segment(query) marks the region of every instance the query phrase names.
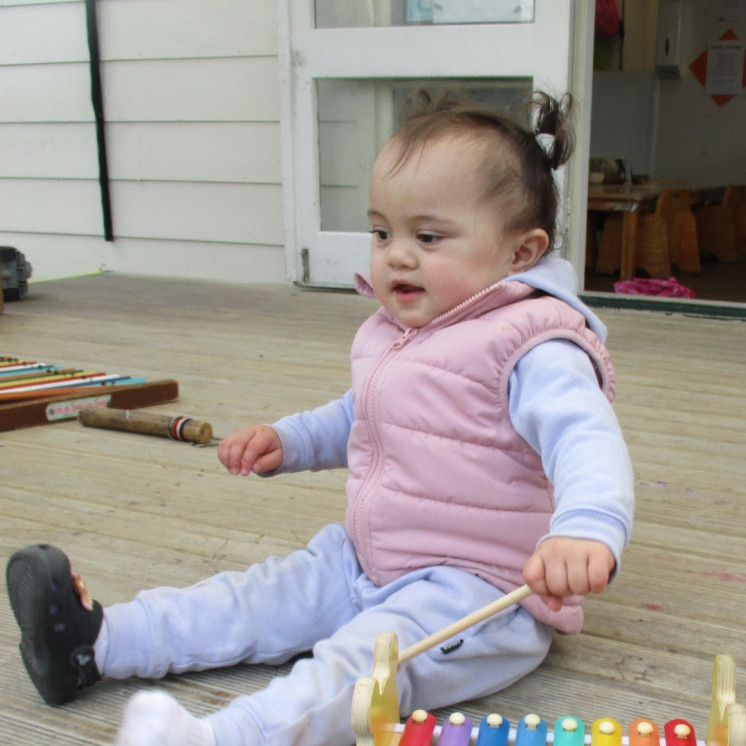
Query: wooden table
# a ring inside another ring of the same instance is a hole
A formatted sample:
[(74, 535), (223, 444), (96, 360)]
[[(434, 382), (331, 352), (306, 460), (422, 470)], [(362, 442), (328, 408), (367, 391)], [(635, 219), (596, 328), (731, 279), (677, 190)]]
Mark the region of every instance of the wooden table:
[(623, 212), (620, 264), (620, 279), (630, 279), (634, 276), (636, 260), (636, 249), (638, 241), (639, 213), (655, 211), (658, 196), (665, 190), (685, 189), (689, 191), (692, 205), (720, 202), (725, 187), (710, 187), (693, 189), (690, 179), (659, 179), (641, 185), (619, 184), (589, 184), (587, 208), (589, 212)]
[(645, 185), (611, 184), (589, 185), (588, 194), (588, 211), (605, 212), (623, 212), (620, 266), (620, 279), (630, 279), (634, 276), (640, 212), (654, 212), (657, 197), (664, 188), (671, 188), (670, 183), (653, 182)]

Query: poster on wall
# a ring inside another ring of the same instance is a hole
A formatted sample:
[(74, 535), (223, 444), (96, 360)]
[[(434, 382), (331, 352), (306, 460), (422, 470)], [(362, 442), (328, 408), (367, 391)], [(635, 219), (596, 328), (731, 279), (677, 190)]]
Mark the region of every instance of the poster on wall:
[(745, 48), (744, 41), (739, 39), (722, 39), (708, 44), (708, 51), (705, 84), (706, 94), (713, 96), (731, 96), (742, 95), (743, 89), (742, 83), (744, 66), (744, 56)]
[[(716, 74), (713, 70), (711, 73), (709, 61), (711, 44), (717, 43), (712, 41), (703, 52), (690, 64), (689, 68), (700, 83), (707, 88), (708, 76), (712, 76), (712, 83), (714, 87), (721, 86), (721, 82), (715, 82), (715, 78), (722, 78), (722, 84), (730, 89), (737, 89), (736, 93), (708, 93), (716, 105), (721, 106), (727, 104), (736, 95), (742, 95), (743, 90), (746, 86), (746, 68), (743, 51), (737, 53), (732, 51), (724, 53), (723, 60), (716, 66), (721, 71)], [(731, 64), (736, 63), (736, 56), (741, 60), (741, 76), (740, 85), (735, 85), (732, 77), (723, 72)], [(716, 42), (720, 43), (725, 41), (743, 43), (732, 29), (728, 29)], [(716, 54), (721, 53), (718, 48)]]

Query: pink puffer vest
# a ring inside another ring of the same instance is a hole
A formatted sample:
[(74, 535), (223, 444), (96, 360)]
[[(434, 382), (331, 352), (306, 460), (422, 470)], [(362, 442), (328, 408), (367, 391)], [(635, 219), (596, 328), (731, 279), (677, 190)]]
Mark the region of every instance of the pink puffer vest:
[[(534, 346), (549, 339), (569, 339), (586, 351), (594, 363), (601, 388), (611, 400), (616, 386), (609, 356), (599, 339), (587, 328), (584, 316), (563, 302), (518, 282), (503, 282), (492, 287), (420, 329), (403, 330), (382, 308), (362, 325), (351, 348), (355, 417), (348, 448), (349, 469), (346, 525), (365, 573), (380, 586), (416, 568), (447, 564), (474, 573), (507, 592), (522, 584), (522, 567), (548, 529), (554, 507), (553, 490), (544, 473), (539, 455), (513, 429), (508, 410), (508, 376), (519, 358)], [(565, 632), (578, 632), (582, 626), (582, 612), (577, 599), (553, 613), (535, 596), (523, 602), (533, 615)]]

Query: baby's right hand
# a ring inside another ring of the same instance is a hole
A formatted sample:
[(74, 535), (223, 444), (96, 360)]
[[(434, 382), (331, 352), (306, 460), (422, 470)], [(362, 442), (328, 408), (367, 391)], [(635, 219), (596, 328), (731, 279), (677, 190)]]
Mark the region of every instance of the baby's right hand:
[(220, 441), (218, 448), (218, 457), (221, 462), (231, 474), (247, 476), (252, 473), (260, 473), (274, 470), (281, 465), (283, 458), (281, 441), (276, 431), (271, 427), (264, 425), (250, 425), (236, 431)]

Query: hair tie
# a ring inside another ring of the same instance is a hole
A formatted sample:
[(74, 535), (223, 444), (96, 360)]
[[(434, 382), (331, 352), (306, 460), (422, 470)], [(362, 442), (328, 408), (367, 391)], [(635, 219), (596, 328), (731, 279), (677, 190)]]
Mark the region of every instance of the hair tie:
[(552, 133), (540, 132), (535, 129), (534, 132), (534, 137), (538, 145), (544, 154), (548, 157), (550, 156), (554, 142), (555, 137)]

